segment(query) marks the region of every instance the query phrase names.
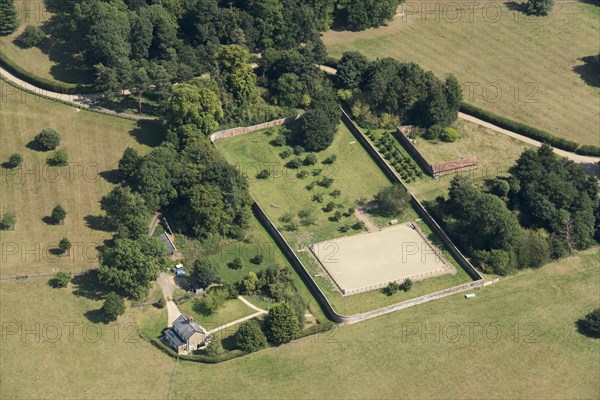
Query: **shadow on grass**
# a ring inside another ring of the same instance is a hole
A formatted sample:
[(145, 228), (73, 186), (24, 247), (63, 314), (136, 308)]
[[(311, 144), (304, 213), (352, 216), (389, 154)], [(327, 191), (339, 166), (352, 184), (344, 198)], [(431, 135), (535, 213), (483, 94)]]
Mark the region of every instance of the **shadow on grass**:
[(84, 315), (90, 322), (95, 323), (100, 323), (107, 324), (112, 321), (111, 320), (105, 316), (101, 309), (97, 309), (93, 310), (85, 311)]
[(573, 69), (574, 72), (578, 74), (585, 83), (596, 88), (600, 87), (600, 55), (595, 56), (587, 56), (580, 59), (584, 62), (584, 64), (576, 66)]
[(527, 15), (528, 14), (527, 7), (527, 3), (521, 3), (514, 1), (510, 1), (504, 4), (506, 5), (506, 6), (509, 10), (514, 11), (520, 12)]
[(83, 297), (94, 300), (99, 300), (103, 299), (105, 295), (113, 290), (100, 282), (98, 278), (98, 274), (97, 270), (89, 270), (72, 278), (72, 283), (76, 288), (73, 292), (73, 294), (79, 297)]
[(578, 332), (579, 333), (585, 336), (592, 338), (600, 338), (600, 333), (592, 330), (589, 328), (588, 323), (585, 319), (580, 319), (575, 322), (575, 325)]
[(101, 171), (99, 174), (103, 179), (112, 184), (118, 184), (122, 181), (120, 177), (119, 170), (117, 169), (111, 169), (113, 170)]
[(83, 217), (87, 227), (94, 230), (106, 232), (114, 232), (114, 227), (109, 223), (108, 219), (104, 216), (87, 215), (87, 216)]
[(58, 225), (58, 224), (55, 219), (50, 216), (45, 216), (41, 218), (43, 219), (42, 220), (45, 224), (50, 225)]
[(161, 144), (164, 139), (165, 135), (165, 129), (160, 122), (156, 121), (145, 120), (137, 121), (137, 124), (135, 128), (129, 132), (136, 140), (140, 144), (149, 146), (150, 147), (155, 147)]

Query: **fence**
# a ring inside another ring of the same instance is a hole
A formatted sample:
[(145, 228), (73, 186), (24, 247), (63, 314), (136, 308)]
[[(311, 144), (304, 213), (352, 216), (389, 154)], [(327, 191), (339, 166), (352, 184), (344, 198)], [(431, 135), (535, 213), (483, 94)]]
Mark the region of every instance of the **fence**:
[(296, 116), (288, 117), (275, 120), (251, 126), (245, 127), (238, 127), (224, 130), (216, 132), (210, 135), (210, 139), (212, 143), (220, 139), (229, 138), (264, 129), (284, 125), (284, 124), (296, 121), (302, 117), (298, 115)]
[(415, 146), (411, 140), (404, 134), (403, 129), (398, 128), (395, 136), (400, 142), (406, 150), (427, 174), (435, 178), (446, 175), (476, 168), (478, 164), (476, 156), (470, 156), (466, 158), (451, 161), (442, 163), (430, 164)]

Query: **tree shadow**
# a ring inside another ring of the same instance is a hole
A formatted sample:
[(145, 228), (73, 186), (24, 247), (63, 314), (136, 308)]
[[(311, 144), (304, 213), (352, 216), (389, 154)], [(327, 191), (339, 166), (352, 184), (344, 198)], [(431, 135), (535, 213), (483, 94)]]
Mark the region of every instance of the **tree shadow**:
[(83, 297), (94, 300), (99, 300), (103, 299), (105, 295), (113, 290), (100, 282), (98, 278), (98, 274), (97, 270), (88, 270), (81, 274), (74, 277), (71, 282), (76, 288), (73, 292), (73, 294), (79, 297)]
[(108, 219), (104, 216), (86, 215), (84, 219), (86, 226), (94, 230), (106, 232), (114, 232), (113, 226), (109, 223)]
[(97, 324), (99, 323), (108, 324), (110, 321), (101, 310), (102, 309), (96, 309), (94, 310), (89, 310), (84, 313), (84, 316), (91, 322)]
[(146, 145), (150, 147), (155, 147), (160, 145), (163, 141), (165, 137), (166, 132), (164, 127), (160, 122), (155, 120), (139, 120), (135, 128), (129, 132), (136, 140), (139, 144)]
[(111, 169), (113, 170), (101, 171), (99, 174), (103, 179), (112, 184), (118, 184), (122, 182), (122, 179), (120, 178), (120, 174), (118, 169)]
[(573, 69), (574, 72), (578, 74), (585, 83), (596, 88), (600, 87), (600, 54), (595, 56), (590, 56), (582, 57), (580, 60), (584, 62), (584, 64), (576, 66)]
[(585, 336), (592, 338), (600, 338), (600, 334), (596, 333), (589, 329), (587, 322), (585, 319), (580, 319), (575, 322), (575, 325), (578, 332), (579, 333)]
[(42, 220), (45, 224), (50, 225), (58, 225), (57, 221), (53, 218), (50, 216), (45, 216), (41, 218), (43, 219)]
[(53, 150), (50, 150), (44, 149), (40, 147), (39, 146), (33, 138), (32, 140), (28, 142), (25, 146), (27, 148), (34, 151), (45, 152), (49, 152)]
[(55, 255), (53, 256), (57, 256), (68, 255), (63, 250), (58, 247), (56, 247), (48, 250), (50, 254)]
[(524, 14), (528, 14), (527, 7), (527, 3), (521, 3), (514, 1), (510, 1), (505, 3), (506, 6), (509, 10), (514, 11), (520, 12)]
[(579, 164), (587, 173), (600, 179), (600, 164), (598, 163), (583, 163)]
[(11, 163), (7, 162), (2, 162), (0, 165), (3, 169), (11, 170), (16, 168)]

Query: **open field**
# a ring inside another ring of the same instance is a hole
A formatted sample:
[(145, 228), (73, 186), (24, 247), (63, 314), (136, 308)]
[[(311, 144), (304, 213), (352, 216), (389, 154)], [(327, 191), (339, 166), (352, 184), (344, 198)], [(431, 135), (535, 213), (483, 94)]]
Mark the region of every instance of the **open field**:
[[(478, 291), (476, 300), (466, 300), (460, 294), (315, 336), (216, 365), (176, 362), (142, 340), (126, 341), (125, 324), (137, 318), (142, 309), (130, 310), (118, 321), (122, 330), (118, 340), (114, 340), (114, 330), (102, 324), (103, 337), (96, 343), (83, 339), (81, 327), (89, 323), (82, 314), (99, 307), (99, 302), (73, 295), (72, 289), (51, 289), (44, 279), (0, 283), (0, 321), (5, 330), (10, 322), (19, 322), (17, 334), (6, 334), (0, 345), (1, 377), (0, 398), (199, 398), (371, 398), (398, 397), (399, 389), (406, 398), (494, 398), (594, 399), (599, 393), (600, 342), (576, 333), (575, 321), (599, 305), (600, 255), (597, 247), (578, 256), (568, 258), (536, 270), (529, 270)], [(66, 330), (58, 342), (47, 341), (50, 336), (31, 334), (21, 337), (20, 323), (33, 330), (36, 322), (42, 327), (71, 322), (77, 325), (71, 342)], [(378, 366), (376, 370), (369, 368), (357, 368), (357, 364)]]
[(477, 6), (465, 4), (462, 10), (456, 10), (458, 2), (421, 2), (407, 2), (404, 6), (405, 16), (397, 18), (386, 27), (358, 32), (326, 32), (323, 38), (331, 56), (338, 57), (345, 51), (359, 50), (370, 59), (392, 57), (404, 62), (413, 61), (441, 76), (451, 72), (465, 85), (463, 89), (465, 101), (499, 114), (584, 144), (600, 144), (600, 117), (598, 113), (600, 89), (593, 86), (595, 72), (584, 64), (580, 58), (597, 54), (600, 43), (599, 7), (585, 2), (557, 2), (549, 16), (540, 18), (526, 16), (521, 12), (509, 9), (507, 4), (491, 2)]
[[(151, 123), (139, 123), (92, 112), (84, 111), (22, 92), (7, 85), (1, 105), (0, 129), (0, 162), (4, 163), (12, 153), (20, 153), (23, 157), (23, 165), (15, 169), (0, 168), (0, 214), (10, 210), (16, 213), (17, 223), (15, 231), (0, 231), (0, 241), (2, 245), (2, 259), (0, 274), (7, 275), (51, 272), (54, 268), (70, 271), (81, 271), (97, 265), (96, 247), (110, 237), (110, 233), (102, 230), (99, 200), (112, 189), (113, 173), (126, 147), (133, 147), (144, 153), (160, 141), (161, 129), (159, 125)], [(54, 152), (39, 152), (26, 147), (36, 134), (46, 127), (54, 128), (61, 136), (60, 148), (69, 154), (69, 165), (64, 167), (48, 167), (45, 160)], [(59, 202), (66, 209), (67, 215), (64, 225), (50, 225), (44, 219)], [(62, 237), (68, 237), (74, 245), (69, 255), (57, 257), (51, 253)]]
[(10, 35), (0, 37), (0, 51), (4, 57), (9, 59), (31, 75), (55, 82), (74, 83), (89, 83), (90, 77), (71, 67), (74, 63), (71, 58), (72, 54), (69, 50), (58, 45), (53, 47), (46, 45), (26, 49), (18, 47), (14, 41), (22, 32), (27, 25), (36, 25), (44, 27), (53, 14), (46, 10), (45, 1), (35, 0), (16, 0), (15, 4), (20, 15), (21, 25), (17, 31)]
[[(335, 213), (321, 210), (330, 202), (336, 203), (336, 210), (346, 212), (349, 207), (357, 207), (356, 201), (361, 198), (369, 202), (380, 189), (391, 184), (387, 178), (343, 124), (341, 124), (333, 143), (328, 149), (317, 154), (318, 161), (316, 165), (294, 169), (284, 166), (294, 156), (284, 159), (277, 155), (286, 148), (269, 144), (276, 134), (267, 135), (271, 131), (259, 131), (234, 138), (217, 141), (216, 144), (230, 164), (235, 166), (250, 180), (250, 192), (272, 221), (284, 232), (286, 223), (280, 222), (280, 218), (290, 212), (299, 226), (297, 230), (286, 232), (286, 236), (289, 242), (300, 246), (358, 232), (351, 229), (346, 233), (338, 231), (342, 225), (356, 222), (354, 215), (342, 217), (341, 222), (331, 222), (330, 217)], [(316, 219), (315, 223), (308, 226), (302, 226), (297, 215), (301, 210), (311, 210)], [(324, 177), (333, 178), (333, 183), (328, 189), (315, 184), (311, 190), (307, 189), (308, 185), (322, 179)], [(257, 179), (255, 175), (263, 169), (271, 170), (271, 176), (266, 179)], [(338, 158), (333, 165), (322, 164), (323, 160), (333, 154)], [(415, 213), (409, 209), (404, 215), (397, 217), (402, 221), (410, 220)], [(301, 170), (309, 172), (305, 178), (298, 178), (296, 174)], [(313, 195), (323, 195), (322, 203), (313, 201)], [(330, 194), (336, 189), (342, 192), (337, 198)], [(323, 169), (317, 177), (311, 173), (316, 169)]]
[(415, 280), (428, 278), (432, 276), (447, 273), (451, 271), (426, 240), (415, 230), (406, 225), (397, 225), (378, 232), (374, 232), (330, 240), (314, 244), (311, 250), (336, 284), (344, 294), (353, 294), (363, 291), (375, 286), (383, 287), (389, 282), (403, 282), (407, 277)]

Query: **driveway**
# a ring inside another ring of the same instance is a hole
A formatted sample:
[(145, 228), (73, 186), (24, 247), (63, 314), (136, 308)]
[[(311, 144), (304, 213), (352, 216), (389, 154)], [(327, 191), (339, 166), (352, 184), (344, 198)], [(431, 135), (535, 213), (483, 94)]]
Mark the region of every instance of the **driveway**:
[(161, 288), (164, 297), (166, 301), (166, 305), (168, 314), (168, 322), (167, 326), (172, 327), (174, 321), (182, 314), (175, 303), (173, 302), (172, 298), (174, 294), (177, 287), (174, 280), (173, 276), (165, 272), (161, 272), (157, 280), (158, 283)]

